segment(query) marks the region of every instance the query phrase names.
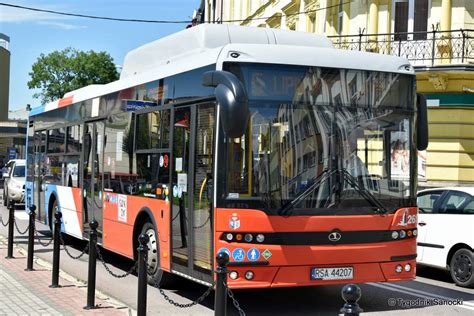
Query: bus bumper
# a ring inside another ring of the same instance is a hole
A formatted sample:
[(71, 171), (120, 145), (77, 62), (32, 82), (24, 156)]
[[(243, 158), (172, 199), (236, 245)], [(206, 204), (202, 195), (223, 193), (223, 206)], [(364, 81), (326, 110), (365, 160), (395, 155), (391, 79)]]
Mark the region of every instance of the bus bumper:
[[(416, 260), (410, 260), (396, 261), (377, 263), (365, 263), (334, 265), (290, 266), (284, 266), (278, 267), (266, 266), (228, 267), (229, 271), (236, 271), (238, 274), (238, 278), (234, 280), (228, 278), (228, 284), (231, 288), (236, 289), (283, 287), (312, 286), (338, 284), (376, 282), (389, 282), (415, 279), (416, 273)], [(331, 280), (312, 280), (310, 276), (312, 268), (333, 268), (336, 267), (353, 267), (353, 279)], [(254, 272), (254, 278), (250, 280), (245, 279), (245, 275), (248, 270)], [(396, 271), (397, 266), (401, 266), (403, 271), (399, 272)], [(410, 265), (410, 271), (405, 270), (406, 265)]]

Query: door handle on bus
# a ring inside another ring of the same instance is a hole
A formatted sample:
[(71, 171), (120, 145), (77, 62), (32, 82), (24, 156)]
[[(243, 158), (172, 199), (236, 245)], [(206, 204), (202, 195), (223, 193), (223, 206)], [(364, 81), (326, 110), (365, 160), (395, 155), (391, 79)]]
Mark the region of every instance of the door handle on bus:
[(420, 226), (425, 226), (426, 224), (427, 223), (422, 221), (418, 223)]

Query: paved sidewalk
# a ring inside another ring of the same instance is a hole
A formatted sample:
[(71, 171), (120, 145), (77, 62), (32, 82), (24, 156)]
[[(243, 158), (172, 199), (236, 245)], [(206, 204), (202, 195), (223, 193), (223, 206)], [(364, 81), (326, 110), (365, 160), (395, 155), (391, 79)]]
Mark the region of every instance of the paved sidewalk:
[(53, 289), (48, 287), (51, 283), (51, 267), (47, 263), (40, 260), (35, 260), (34, 267), (35, 271), (25, 271), (26, 265), (26, 252), (22, 249), (14, 248), (14, 259), (6, 259), (7, 251), (7, 247), (6, 240), (0, 236), (0, 315), (129, 315), (129, 308), (119, 303), (97, 293), (95, 302), (98, 308), (91, 310), (84, 310), (87, 300), (87, 287), (70, 277), (66, 276), (61, 273), (59, 283), (62, 287)]

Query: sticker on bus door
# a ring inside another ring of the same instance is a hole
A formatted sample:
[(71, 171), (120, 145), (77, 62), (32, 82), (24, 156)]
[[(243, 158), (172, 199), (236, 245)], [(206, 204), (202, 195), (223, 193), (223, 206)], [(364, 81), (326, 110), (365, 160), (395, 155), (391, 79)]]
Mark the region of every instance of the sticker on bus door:
[(123, 222), (127, 222), (127, 196), (125, 195), (118, 195), (118, 220)]

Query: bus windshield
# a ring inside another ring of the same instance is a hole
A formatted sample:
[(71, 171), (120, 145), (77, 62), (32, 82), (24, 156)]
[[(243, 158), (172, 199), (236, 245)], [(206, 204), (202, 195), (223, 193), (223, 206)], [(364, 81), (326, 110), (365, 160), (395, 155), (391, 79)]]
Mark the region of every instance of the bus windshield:
[(250, 116), (247, 132), (240, 138), (231, 139), (220, 133), (219, 146), (219, 161), (225, 164), (218, 175), (218, 206), (261, 209), (270, 214), (289, 215), (322, 215), (391, 213), (399, 208), (414, 205), (414, 191), (416, 158), (413, 141), (414, 133), (414, 80), (412, 76), (390, 73), (311, 67), (226, 63), (225, 68), (238, 76), (246, 88), (249, 99)]

